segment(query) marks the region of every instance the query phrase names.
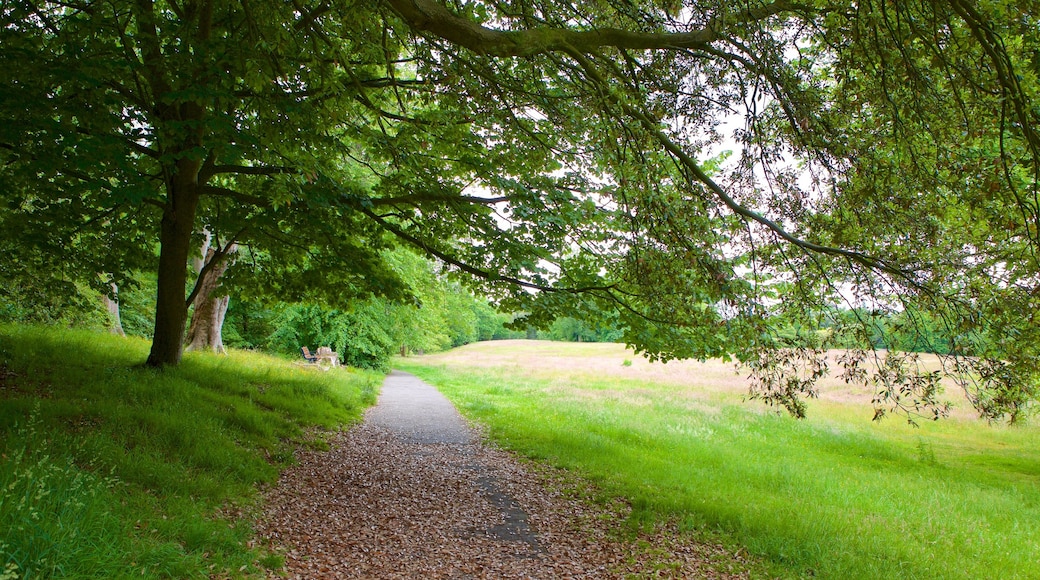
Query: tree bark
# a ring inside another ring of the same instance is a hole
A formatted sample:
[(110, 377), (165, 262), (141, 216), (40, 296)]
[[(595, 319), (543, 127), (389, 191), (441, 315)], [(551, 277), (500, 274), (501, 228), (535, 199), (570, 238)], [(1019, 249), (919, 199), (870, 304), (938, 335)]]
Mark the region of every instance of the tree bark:
[(160, 233), (160, 251), (157, 286), (156, 314), (152, 347), (146, 364), (155, 367), (178, 364), (182, 356), (187, 313), (185, 290), (187, 279), (187, 267), (199, 195), (198, 174), (202, 161), (187, 159), (177, 161), (175, 173), (167, 180), (168, 201), (164, 209)]
[(205, 257), (195, 260), (195, 269), (200, 277), (196, 283), (198, 287), (193, 304), (194, 308), (186, 339), (186, 350), (209, 350), (220, 353), (226, 352), (222, 340), (222, 327), (229, 303), (229, 296), (215, 296), (221, 277), (230, 265), (232, 261), (230, 254), (236, 251), (236, 245), (232, 244), (224, 251), (218, 251), (211, 247), (208, 231), (200, 255)]
[[(186, 297), (187, 268), (198, 205), (205, 179), (199, 180), (203, 160), (206, 106), (200, 101), (185, 101), (170, 96), (178, 88), (199, 85), (186, 82), (182, 74), (177, 80), (183, 87), (174, 86), (175, 75), (170, 74), (158, 34), (156, 10), (152, 0), (137, 0), (132, 9), (136, 16), (138, 28), (135, 38), (138, 45), (143, 66), (141, 73), (150, 88), (158, 136), (157, 146), (162, 157), (176, 161), (163, 167), (163, 180), (167, 195), (160, 228), (160, 249), (153, 342), (146, 364), (155, 367), (178, 364), (181, 360), (188, 305)], [(189, 46), (195, 41), (195, 51), (201, 51), (211, 32), (212, 17), (211, 2), (183, 6), (194, 25), (194, 35), (188, 35), (181, 39)], [(194, 52), (200, 63), (206, 59), (200, 53)], [(188, 74), (195, 82), (200, 76)]]
[(102, 300), (109, 315), (109, 332), (119, 336), (126, 336), (121, 324), (120, 312), (118, 298), (118, 287), (114, 282), (110, 282), (110, 292), (102, 295)]
[(484, 55), (496, 57), (526, 57), (549, 52), (590, 52), (606, 47), (633, 49), (678, 49), (703, 47), (721, 38), (719, 31), (724, 25), (759, 21), (794, 9), (799, 5), (783, 0), (778, 0), (744, 10), (736, 10), (720, 15), (702, 28), (685, 32), (648, 33), (610, 28), (585, 30), (545, 27), (522, 30), (504, 30), (489, 28), (454, 13), (440, 0), (385, 0), (414, 31), (431, 33), (454, 44)]

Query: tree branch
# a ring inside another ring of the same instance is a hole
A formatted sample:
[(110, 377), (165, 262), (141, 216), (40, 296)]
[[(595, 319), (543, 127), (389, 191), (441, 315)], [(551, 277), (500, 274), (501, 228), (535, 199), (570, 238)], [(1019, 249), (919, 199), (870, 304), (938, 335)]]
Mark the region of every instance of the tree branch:
[(207, 185), (200, 188), (200, 195), (207, 195), (230, 198), (240, 202), (260, 207), (267, 206), (267, 202), (262, 198), (246, 194), (227, 188), (211, 185)]
[(203, 181), (218, 174), (258, 175), (261, 176), (270, 176), (282, 174), (291, 174), (296, 173), (296, 169), (292, 167), (282, 166), (251, 166), (229, 165), (212, 165), (206, 168), (204, 172), (200, 171), (199, 181)]
[(404, 203), (414, 204), (428, 202), (442, 202), (446, 203), (459, 202), (464, 202), (470, 204), (492, 205), (510, 201), (512, 197), (506, 196), (487, 198), (463, 195), (440, 195), (418, 194), (407, 195), (390, 198), (376, 198), (370, 200), (372, 206), (381, 206), (394, 205)]
[(224, 260), (231, 252), (237, 242), (237, 238), (243, 234), (246, 230), (245, 226), (230, 238), (225, 246), (221, 246), (218, 240), (213, 254), (200, 270), (195, 283), (191, 292), (187, 297), (186, 302), (187, 307), (191, 306), (200, 291), (206, 275)]
[(143, 155), (150, 157), (157, 160), (160, 156), (160, 153), (129, 138), (124, 138), (124, 143), (133, 150)]
[(413, 30), (432, 34), (483, 55), (501, 57), (526, 57), (542, 53), (571, 50), (587, 52), (604, 47), (632, 49), (677, 49), (702, 47), (720, 38), (718, 30), (725, 24), (757, 21), (795, 8), (786, 0), (780, 0), (736, 14), (726, 14), (715, 18), (703, 28), (689, 32), (661, 33), (641, 33), (612, 28), (583, 30), (543, 27), (524, 30), (497, 30), (484, 27), (470, 20), (457, 16), (436, 0), (385, 0)]
[(440, 82), (436, 79), (430, 79), (426, 78), (420, 79), (400, 79), (384, 77), (383, 78), (361, 79), (356, 83), (365, 88), (409, 87), (412, 86), (429, 86)]
[(613, 289), (614, 285), (602, 286), (592, 286), (572, 288), (562, 288), (542, 285), (517, 278), (483, 270), (453, 257), (446, 253), (433, 247), (428, 243), (406, 232), (399, 227), (389, 222), (373, 212), (368, 208), (362, 206), (357, 209), (370, 218), (387, 231), (417, 248), (469, 274), (488, 281), (500, 281), (525, 288), (547, 292), (564, 292), (574, 294), (585, 293), (597, 291), (609, 291)]

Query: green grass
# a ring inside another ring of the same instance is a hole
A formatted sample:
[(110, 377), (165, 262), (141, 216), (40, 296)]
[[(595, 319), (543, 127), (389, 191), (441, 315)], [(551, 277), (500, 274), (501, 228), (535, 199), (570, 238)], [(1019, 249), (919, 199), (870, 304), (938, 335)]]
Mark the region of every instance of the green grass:
[(224, 356), (188, 352), (180, 366), (159, 371), (140, 366), (147, 356), (148, 342), (70, 330), (0, 326), (0, 578), (197, 578), (258, 575), (264, 566), (279, 567), (280, 557), (253, 547), (252, 518), (256, 513), (261, 486), (273, 483), (300, 445), (323, 446), (321, 431), (357, 421), (363, 408), (373, 403), (381, 375), (345, 369), (324, 373), (265, 356), (240, 351)]
[(715, 532), (766, 560), (775, 574), (793, 577), (844, 578), (1040, 578), (1040, 429), (1034, 423), (1009, 429), (963, 418), (911, 427), (897, 419), (872, 424), (870, 410), (861, 404), (823, 401), (812, 404), (809, 419), (800, 421), (740, 401), (741, 394), (694, 381), (684, 385), (641, 380), (619, 350), (615, 362), (599, 364), (597, 372), (581, 371), (598, 347), (560, 346), (553, 355), (544, 345), (514, 346), (537, 354), (526, 358), (521, 354), (504, 366), (488, 366), (500, 345), (474, 345), (468, 356), (427, 357), (398, 360), (397, 367), (417, 374), (441, 389), (468, 416), (487, 425), (491, 438), (521, 454), (581, 473), (609, 496), (622, 496), (633, 504), (635, 523), (681, 521), (691, 530)]

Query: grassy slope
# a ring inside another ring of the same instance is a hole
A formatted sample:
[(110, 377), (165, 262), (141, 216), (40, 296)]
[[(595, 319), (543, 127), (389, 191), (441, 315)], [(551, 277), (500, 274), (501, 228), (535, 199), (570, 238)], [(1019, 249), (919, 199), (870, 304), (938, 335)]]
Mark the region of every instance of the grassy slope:
[(171, 577), (243, 576), (259, 571), (264, 565), (277, 566), (279, 558), (251, 547), (252, 531), (249, 515), (258, 498), (258, 486), (275, 481), (281, 467), (291, 461), (293, 449), (300, 444), (323, 445), (313, 427), (332, 428), (357, 420), (362, 409), (373, 402), (382, 376), (345, 369), (323, 373), (257, 354), (237, 352), (225, 357), (190, 352), (179, 367), (160, 372), (138, 366), (147, 357), (147, 342), (68, 330), (0, 326), (0, 575), (26, 578), (67, 577)]
[(809, 420), (798, 421), (741, 401), (740, 382), (730, 368), (715, 364), (651, 365), (614, 346), (523, 343), (484, 343), (448, 353), (399, 361), (399, 367), (416, 373), (440, 387), (465, 414), (489, 426), (492, 437), (521, 453), (581, 472), (607, 492), (629, 498), (643, 521), (681, 519), (692, 528), (720, 530), (793, 577), (845, 578), (1040, 578), (1040, 429), (1035, 425), (1004, 429), (960, 417), (913, 428), (896, 419), (874, 424), (860, 394), (843, 392), (832, 386), (812, 408)]

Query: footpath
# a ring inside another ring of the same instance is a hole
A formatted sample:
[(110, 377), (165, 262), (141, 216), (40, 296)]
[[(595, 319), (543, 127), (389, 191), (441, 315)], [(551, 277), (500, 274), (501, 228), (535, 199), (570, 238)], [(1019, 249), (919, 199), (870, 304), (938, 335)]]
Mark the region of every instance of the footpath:
[[(695, 543), (665, 526), (652, 533), (630, 534), (619, 533), (629, 509), (623, 502), (595, 505), (561, 489), (583, 486), (560, 472), (522, 464), (509, 454), (486, 445), (446, 398), (431, 386), (409, 374), (395, 371), (386, 379), (378, 403), (368, 411), (362, 424), (332, 437), (329, 450), (298, 453), (299, 464), (283, 473), (278, 485), (267, 493), (258, 536), (271, 548), (284, 554), (286, 567), (271, 576), (282, 578), (623, 578), (638, 575), (683, 578), (747, 578), (742, 557), (714, 546)], [(719, 558), (731, 563), (719, 572)]]

